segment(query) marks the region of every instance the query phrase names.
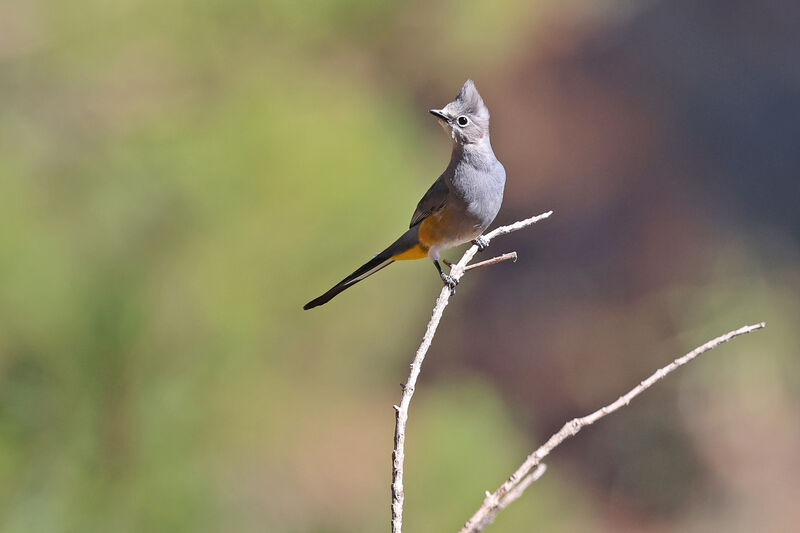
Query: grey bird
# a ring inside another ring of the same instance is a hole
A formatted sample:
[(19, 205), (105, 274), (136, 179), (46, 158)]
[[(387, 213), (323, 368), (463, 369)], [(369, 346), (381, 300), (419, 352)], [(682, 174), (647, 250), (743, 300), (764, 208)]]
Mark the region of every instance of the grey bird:
[(387, 248), (326, 292), (305, 305), (306, 310), (325, 304), (341, 292), (397, 260), (420, 259), (429, 256), (446, 286), (455, 291), (456, 280), (443, 271), (439, 262), (441, 251), (472, 241), (481, 250), (488, 246), (482, 234), (495, 218), (502, 204), (506, 176), (505, 169), (493, 152), (489, 132), (489, 112), (472, 80), (467, 80), (454, 100), (441, 109), (430, 109), (452, 140), (451, 159), (446, 169), (427, 191), (419, 202), (412, 216), (409, 229)]

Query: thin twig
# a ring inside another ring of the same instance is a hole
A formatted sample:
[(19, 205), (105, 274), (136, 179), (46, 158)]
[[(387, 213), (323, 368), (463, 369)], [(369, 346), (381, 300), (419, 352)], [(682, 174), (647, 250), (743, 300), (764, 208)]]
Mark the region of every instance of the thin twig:
[(521, 496), (524, 491), (534, 482), (540, 478), (545, 473), (547, 468), (545, 464), (541, 462), (533, 472), (529, 474), (519, 483), (511, 489), (509, 491), (500, 503), (499, 506), (498, 512), (508, 506), (512, 502)]
[[(409, 406), (414, 393), (414, 388), (421, 369), (421, 365), (430, 346), (444, 310), (448, 304), (451, 294), (450, 290), (446, 285), (442, 289), (433, 309), (432, 314), (421, 343), (417, 350), (412, 363), (408, 379), (403, 387), (400, 404), (394, 406), (396, 413), (396, 423), (394, 439), (391, 494), (392, 492), (391, 519), (393, 533), (401, 533), (404, 496), (403, 477), (405, 440)], [(553, 211), (549, 212), (498, 228), (484, 236), (487, 243), (497, 236), (504, 235), (522, 229), (550, 216)], [(474, 245), (467, 250), (459, 261), (450, 271), (450, 275), (457, 281), (463, 276), (467, 265), (478, 251), (478, 247)]]
[(766, 327), (764, 322), (746, 326), (720, 336), (700, 346), (657, 371), (638, 385), (612, 403), (586, 416), (569, 421), (543, 445), (527, 457), (520, 467), (493, 493), (488, 493), (483, 503), (461, 530), (461, 533), (476, 533), (482, 531), (493, 522), (498, 512), (520, 496), (527, 486), (535, 480), (525, 476), (534, 468), (540, 465), (541, 460), (566, 439), (575, 435), (583, 428), (629, 404), (631, 400), (678, 368), (684, 365), (700, 355), (736, 337)]
[(465, 267), (465, 272), (473, 269), (491, 265), (496, 264), (503, 261), (512, 260), (512, 262), (516, 262), (518, 258), (516, 251), (504, 254), (487, 260), (476, 263), (470, 264)]

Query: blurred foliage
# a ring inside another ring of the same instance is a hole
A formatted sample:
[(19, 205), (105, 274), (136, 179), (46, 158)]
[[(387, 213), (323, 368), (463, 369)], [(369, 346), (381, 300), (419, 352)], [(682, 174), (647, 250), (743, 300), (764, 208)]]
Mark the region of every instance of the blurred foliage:
[[(395, 308), (360, 312), (379, 292), (367, 289), (333, 315), (300, 314), (300, 304), (320, 289), (321, 275), (345, 271), (398, 229), (445, 154), (425, 148), (436, 127), (421, 131), (425, 113), (411, 104), (402, 87), (383, 89), (356, 81), (343, 62), (360, 61), (354, 47), (380, 42), (409, 8), (390, 2), (127, 1), (110, 3), (86, 0), (79, 3), (39, 2), (2, 6), (0, 98), (0, 264), (0, 426), (0, 531), (366, 531), (385, 521), (386, 436), (391, 433), (386, 383), (397, 381), (398, 358), (414, 343), (425, 298), (399, 298), (436, 287), (433, 277), (414, 287), (411, 269), (389, 274), (380, 297), (397, 300)], [(489, 41), (501, 43), (512, 9), (490, 9), (480, 2), (450, 3), (431, 9), (432, 23), (457, 13), (439, 35), (448, 47), (480, 49)], [(465, 30), (481, 19), (489, 25), (481, 40)], [(371, 444), (366, 458), (346, 453), (363, 439)], [(328, 433), (342, 448), (314, 443)], [(439, 476), (438, 491), (451, 484)]]

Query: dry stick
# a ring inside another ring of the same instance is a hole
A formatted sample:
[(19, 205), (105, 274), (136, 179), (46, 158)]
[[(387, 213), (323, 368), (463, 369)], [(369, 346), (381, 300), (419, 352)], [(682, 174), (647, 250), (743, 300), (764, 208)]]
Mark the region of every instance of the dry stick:
[[(508, 492), (503, 500), (499, 504), (498, 512), (508, 506), (512, 502), (521, 496), (524, 491), (534, 482), (540, 478), (545, 473), (547, 468), (544, 463), (538, 465), (534, 471), (528, 475)], [(488, 490), (486, 495), (489, 496)]]
[(541, 460), (566, 439), (575, 435), (583, 428), (627, 405), (631, 400), (678, 368), (704, 353), (733, 338), (765, 327), (765, 323), (761, 323), (745, 326), (709, 341), (657, 371), (630, 391), (619, 398), (614, 402), (586, 416), (569, 421), (543, 445), (528, 457), (516, 471), (493, 493), (488, 493), (482, 505), (461, 530), (461, 533), (476, 533), (482, 531), (493, 522), (498, 512), (520, 496), (525, 489), (537, 478), (536, 471), (526, 476), (532, 469), (540, 465)]
[(512, 260), (512, 262), (516, 262), (518, 258), (516, 251), (504, 254), (495, 257), (491, 259), (472, 264), (465, 267), (465, 272), (473, 269), (491, 265), (508, 260)]
[[(408, 410), (425, 355), (430, 346), (444, 310), (448, 304), (451, 293), (450, 289), (445, 285), (442, 289), (433, 309), (432, 315), (421, 343), (415, 354), (408, 379), (403, 388), (400, 404), (394, 406), (396, 413), (396, 424), (394, 436), (394, 441), (391, 491), (392, 495), (392, 533), (402, 533), (402, 517), (404, 498), (403, 475), (406, 428), (408, 417)], [(495, 237), (513, 232), (522, 229), (550, 216), (553, 211), (549, 212), (508, 225), (496, 229), (484, 236), (487, 243)], [(478, 246), (472, 245), (464, 254), (457, 264), (452, 267), (450, 275), (457, 281), (463, 276), (466, 266), (478, 251)]]

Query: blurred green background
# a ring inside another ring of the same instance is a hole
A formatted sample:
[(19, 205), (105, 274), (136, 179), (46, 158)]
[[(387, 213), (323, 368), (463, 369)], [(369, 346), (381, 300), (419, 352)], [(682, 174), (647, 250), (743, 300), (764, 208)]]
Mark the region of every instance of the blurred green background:
[(368, 532), (388, 529), (393, 409), (441, 282), (425, 261), (395, 265), (317, 311), (303, 312), (300, 307), (376, 253), (403, 230), (418, 199), (448, 162), (449, 142), (426, 110), (449, 102), (467, 77), (474, 78), (492, 112), (493, 145), (508, 171), (507, 198), (497, 224), (554, 209), (552, 219), (493, 244), (494, 252), (519, 250), (520, 260), (471, 273), (462, 283), (428, 357), (412, 408), (408, 436), (405, 521), (409, 532), (455, 531), (534, 446), (567, 421), (610, 401), (666, 361), (730, 329), (765, 319), (768, 329), (720, 348), (553, 454), (547, 475), (501, 516), (491, 531), (780, 531), (798, 524), (800, 488), (800, 299), (800, 57), (792, 24), (800, 10), (788, 0), (755, 7), (746, 2), (497, 1), (391, 2), (186, 1), (1, 0), (0, 13), (0, 532), (170, 531)]

